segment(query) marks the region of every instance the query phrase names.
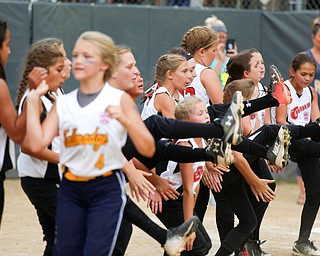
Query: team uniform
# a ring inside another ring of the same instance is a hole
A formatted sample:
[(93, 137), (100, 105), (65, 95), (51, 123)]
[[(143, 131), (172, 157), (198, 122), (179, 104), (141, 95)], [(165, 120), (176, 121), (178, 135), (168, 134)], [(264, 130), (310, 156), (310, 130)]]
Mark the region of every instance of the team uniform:
[(6, 177), (5, 172), (11, 169), (15, 169), (15, 157), (14, 144), (12, 140), (8, 137), (3, 128), (4, 127), (0, 127), (0, 226), (3, 213), (4, 203), (4, 181)]
[(58, 199), (56, 223), (57, 229), (57, 240), (55, 248), (56, 255), (111, 255), (116, 241), (126, 201), (124, 174), (119, 169), (124, 166), (125, 160), (121, 151), (127, 137), (127, 130), (116, 120), (110, 118), (104, 109), (109, 105), (119, 105), (123, 91), (113, 88), (107, 83), (90, 103), (83, 107), (79, 105), (78, 97), (81, 93), (78, 89), (57, 99), (56, 105), (59, 123), (59, 129), (61, 145), (60, 152), (60, 162), (64, 170), (64, 176), (60, 184)]
[(155, 98), (157, 94), (165, 93), (169, 95), (174, 101), (174, 98), (165, 87), (160, 86), (154, 91), (151, 97), (144, 102), (144, 106), (141, 113), (141, 118), (144, 120), (148, 118), (149, 116), (154, 115), (158, 115), (156, 114), (162, 115), (162, 114), (158, 112), (154, 105)]
[(292, 85), (289, 80), (286, 80), (285, 83), (288, 87), (290, 91), (292, 99), (292, 101), (287, 107), (287, 121), (291, 124), (300, 125), (304, 126), (310, 122), (311, 118), (311, 109), (312, 95), (311, 91), (309, 87), (303, 88), (303, 90), (301, 96), (297, 95), (296, 91)]
[[(287, 107), (287, 120), (288, 124), (305, 126), (310, 123), (311, 119), (311, 103), (313, 99), (311, 90), (309, 87), (303, 88), (301, 96), (298, 96), (294, 88), (288, 79), (285, 83), (289, 89), (292, 97), (292, 101)], [(309, 141), (305, 139), (298, 141), (294, 141), (290, 148), (294, 148), (299, 145), (305, 144), (305, 145), (309, 143)], [(300, 150), (296, 151), (298, 152), (294, 151), (290, 155), (291, 159), (296, 162), (300, 156)]]
[[(169, 200), (163, 202), (163, 208), (162, 212), (157, 214), (157, 216), (166, 227), (168, 228), (177, 226), (184, 222), (183, 203), (183, 188), (182, 175), (180, 170), (179, 163), (170, 161), (169, 160), (166, 170), (162, 170), (160, 176), (173, 182), (174, 183), (173, 188), (178, 191), (180, 195), (177, 200)], [(201, 223), (196, 232), (196, 238), (193, 245), (193, 249), (190, 251), (185, 251), (180, 255), (207, 255), (211, 247), (211, 240), (205, 229)], [(193, 187), (193, 193), (195, 194), (196, 188), (199, 184), (202, 177), (203, 172), (205, 168), (205, 161), (199, 162), (193, 162), (193, 174), (194, 178)], [(189, 143), (192, 148), (198, 148), (197, 144), (195, 143), (194, 139), (181, 139), (176, 142), (178, 143), (184, 141)], [(202, 140), (202, 147), (206, 146), (205, 140)]]
[[(303, 151), (305, 151), (304, 148), (314, 143), (308, 139), (302, 139), (298, 140), (293, 140), (289, 148), (298, 149), (292, 152), (289, 152), (292, 160), (298, 163), (298, 164), (305, 187), (306, 195), (306, 200), (302, 210), (300, 228), (298, 240), (296, 242), (297, 245), (301, 244), (308, 243), (312, 228), (318, 212), (320, 203), (320, 168), (319, 159), (311, 156), (305, 156)], [(289, 80), (285, 81), (291, 93), (292, 101), (287, 107), (287, 120), (290, 124), (305, 125), (309, 123), (311, 118), (311, 103), (313, 99), (311, 89), (308, 87), (303, 89), (302, 94), (298, 95)], [(294, 246), (293, 253), (296, 253)]]
[(203, 70), (208, 69), (209, 68), (205, 66), (197, 63), (195, 67), (196, 76), (188, 87), (184, 90), (183, 95), (185, 97), (191, 96), (195, 96), (203, 100), (206, 106), (208, 107), (210, 104), (210, 100), (205, 87), (204, 86), (201, 81), (200, 76)]
[[(21, 179), (21, 185), (24, 191), (35, 208), (37, 212), (38, 218), (43, 230), (44, 239), (47, 243), (45, 250), (44, 255), (52, 255), (52, 251), (54, 243), (55, 231), (55, 226), (56, 204), (59, 185), (61, 177), (61, 173), (57, 164), (36, 158), (22, 152), (20, 152), (17, 162), (19, 176)], [(43, 111), (40, 118), (42, 122), (53, 106), (51, 99), (45, 96), (41, 96), (41, 100), (43, 108)], [(47, 148), (59, 154), (60, 143), (58, 137), (55, 137), (52, 142)], [(22, 98), (19, 108), (18, 113), (21, 114), (24, 102), (29, 92), (28, 88)], [(57, 92), (57, 96), (61, 96), (63, 91), (59, 90)]]

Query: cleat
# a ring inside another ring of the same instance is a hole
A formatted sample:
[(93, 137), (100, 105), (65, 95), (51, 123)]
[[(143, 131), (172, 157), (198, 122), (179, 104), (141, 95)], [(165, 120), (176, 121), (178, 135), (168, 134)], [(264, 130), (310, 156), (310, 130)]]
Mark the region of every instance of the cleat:
[(267, 152), (267, 158), (272, 165), (276, 165), (280, 168), (286, 167), (288, 165), (290, 156), (289, 157), (288, 151), (290, 143), (290, 133), (288, 128), (286, 125), (282, 125), (278, 131), (278, 135), (275, 140), (275, 143), (270, 147), (269, 148)]
[(166, 252), (169, 256), (179, 256), (181, 251), (183, 251), (188, 240), (188, 237), (194, 232), (195, 232), (200, 222), (199, 218), (195, 216), (193, 216), (187, 221), (177, 227), (168, 229), (167, 234), (167, 238), (166, 242), (163, 246)]
[(320, 251), (318, 249), (313, 243), (313, 242), (308, 240), (307, 242), (303, 243), (297, 243), (297, 241), (295, 242), (293, 247), (292, 250), (292, 255), (297, 256), (303, 256), (307, 255), (312, 256), (316, 256), (320, 255)]
[(225, 142), (218, 138), (211, 138), (213, 139), (208, 139), (208, 144), (206, 148), (205, 149), (206, 154), (212, 158), (213, 159), (211, 161), (215, 164), (221, 164), (230, 165), (234, 162), (234, 158), (233, 153), (231, 148), (231, 144)]
[(265, 243), (266, 241), (267, 240), (262, 241), (258, 240), (253, 240), (249, 239), (245, 245), (245, 247), (249, 255), (254, 256), (271, 256), (271, 254), (263, 251), (261, 248), (261, 244)]
[(237, 256), (250, 256), (250, 255), (247, 251), (246, 249), (242, 248), (241, 251), (235, 253), (234, 255)]
[(233, 96), (231, 104), (227, 110), (223, 115), (221, 118), (220, 123), (223, 128), (224, 132), (224, 134), (222, 138), (226, 143), (229, 143), (233, 145), (237, 145), (241, 143), (242, 139), (241, 118), (243, 114), (243, 106), (244, 108), (242, 94), (240, 91), (236, 91)]
[(271, 65), (270, 68), (270, 76), (271, 76), (270, 80), (269, 93), (278, 101), (279, 105), (286, 105), (290, 104), (292, 100), (290, 91), (287, 86), (284, 82), (283, 78), (277, 67), (275, 65)]

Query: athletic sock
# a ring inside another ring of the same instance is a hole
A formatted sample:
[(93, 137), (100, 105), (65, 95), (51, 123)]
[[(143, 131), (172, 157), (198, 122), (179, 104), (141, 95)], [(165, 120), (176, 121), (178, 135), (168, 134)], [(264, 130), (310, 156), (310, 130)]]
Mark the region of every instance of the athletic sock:
[(181, 163), (186, 163), (202, 161), (211, 161), (212, 159), (209, 155), (208, 156), (203, 148), (196, 148), (194, 149), (191, 147), (177, 145), (170, 142), (165, 142), (167, 143), (163, 143), (163, 145), (162, 149), (157, 152), (157, 155), (161, 161), (168, 160)]
[(177, 121), (174, 127), (174, 137), (178, 139), (179, 138), (194, 138), (198, 137), (207, 138), (221, 138), (224, 134), (222, 126), (219, 125), (215, 123), (206, 124), (202, 124), (189, 122), (185, 122), (177, 120)]
[(279, 105), (278, 101), (269, 94), (268, 94), (264, 96), (253, 100), (244, 101), (244, 114), (241, 116), (247, 116), (251, 114), (266, 108), (275, 107)]
[(242, 153), (244, 154), (244, 156), (249, 163), (250, 164), (251, 163), (258, 158), (268, 159), (266, 157), (267, 151), (267, 147), (266, 147), (255, 142), (245, 137), (243, 137), (243, 140), (238, 146), (232, 145), (232, 149)]

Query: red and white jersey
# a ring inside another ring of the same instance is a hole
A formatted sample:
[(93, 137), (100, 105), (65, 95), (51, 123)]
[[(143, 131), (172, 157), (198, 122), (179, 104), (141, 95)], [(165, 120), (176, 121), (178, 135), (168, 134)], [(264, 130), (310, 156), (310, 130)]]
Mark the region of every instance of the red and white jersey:
[(196, 97), (201, 99), (205, 102), (206, 106), (210, 106), (209, 101), (210, 100), (205, 87), (204, 86), (201, 82), (200, 76), (203, 70), (207, 69), (209, 68), (205, 66), (197, 63), (195, 67), (196, 76), (192, 82), (185, 90), (181, 91), (184, 97), (192, 96), (196, 96)]
[(107, 106), (112, 105), (119, 106), (121, 98), (124, 92), (113, 87), (106, 83), (97, 97), (90, 103), (82, 108), (79, 104), (77, 98), (78, 89), (57, 98), (56, 104), (59, 124), (59, 131), (61, 143), (60, 156), (60, 163), (68, 167), (72, 173), (78, 176), (100, 176), (108, 171), (124, 167), (125, 159), (121, 150), (126, 141), (127, 135), (127, 131), (124, 126), (116, 120), (110, 117), (105, 110)]
[(303, 89), (301, 96), (297, 95), (296, 91), (288, 79), (287, 81), (286, 79), (285, 83), (288, 87), (290, 91), (292, 99), (292, 101), (287, 107), (287, 118), (289, 123), (291, 124), (304, 126), (310, 122), (311, 116), (311, 107), (312, 97), (310, 89), (308, 87), (304, 88)]
[(155, 115), (159, 114), (158, 110), (155, 108), (154, 103), (155, 98), (157, 94), (164, 93), (168, 94), (168, 95), (174, 99), (173, 97), (165, 87), (160, 86), (160, 87), (155, 90), (150, 99), (148, 99), (144, 102), (144, 106), (141, 113), (141, 118), (144, 120), (153, 115)]
[[(163, 172), (162, 172), (160, 176), (171, 181), (176, 184), (171, 186), (176, 190), (183, 185), (182, 183), (182, 179), (181, 172), (179, 167), (179, 163), (171, 161), (169, 161), (167, 166), (167, 170)], [(195, 190), (201, 179), (205, 168), (205, 161), (202, 161), (198, 162), (194, 162), (193, 165), (193, 173), (194, 177), (193, 186), (193, 191), (195, 194)], [(184, 141), (189, 142), (192, 146), (193, 149), (198, 147), (193, 138), (188, 138), (190, 139), (180, 139), (176, 142), (178, 143)], [(205, 140), (202, 139), (202, 146), (203, 148), (207, 145), (206, 144)]]

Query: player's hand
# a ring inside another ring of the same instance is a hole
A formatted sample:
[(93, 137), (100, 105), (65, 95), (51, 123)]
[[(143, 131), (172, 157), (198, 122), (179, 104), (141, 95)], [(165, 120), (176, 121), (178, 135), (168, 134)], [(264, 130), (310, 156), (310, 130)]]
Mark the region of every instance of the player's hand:
[(129, 181), (130, 190), (131, 192), (131, 196), (137, 200), (138, 202), (140, 201), (140, 197), (145, 201), (146, 201), (149, 195), (155, 193), (155, 187), (143, 176), (149, 176), (153, 174), (149, 173), (136, 169), (126, 173)]
[(258, 179), (258, 183), (257, 181), (256, 184), (252, 185), (250, 183), (250, 187), (258, 202), (260, 201), (260, 199), (264, 202), (269, 202), (275, 199), (275, 192), (267, 185), (275, 182), (275, 180)]
[(196, 232), (193, 232), (188, 238), (188, 240), (185, 247), (186, 249), (186, 251), (191, 251), (193, 248), (193, 244), (196, 238)]
[(110, 105), (105, 109), (105, 110), (107, 114), (108, 114), (110, 118), (113, 118), (120, 122), (122, 124), (124, 124), (126, 122), (126, 118), (120, 106)]
[(32, 89), (38, 88), (36, 87), (46, 78), (48, 73), (46, 69), (41, 67), (34, 67), (30, 73), (29, 72), (28, 79), (30, 91)]
[(40, 96), (44, 95), (48, 92), (49, 88), (49, 87), (45, 80), (44, 79), (36, 89), (32, 89), (28, 95), (28, 100), (33, 99), (39, 100)]
[(286, 169), (283, 167), (281, 168), (275, 165), (269, 164), (271, 163), (267, 161), (268, 166), (271, 172), (276, 173), (281, 173)]
[(210, 174), (212, 178), (212, 184), (213, 184), (212, 188), (214, 192), (218, 193), (222, 190), (222, 186), (221, 182), (223, 181), (223, 177), (222, 174), (221, 174), (217, 172), (212, 172), (214, 173), (210, 173)]
[(156, 190), (154, 194), (150, 194), (148, 198), (147, 204), (147, 208), (151, 207), (150, 208), (151, 212), (154, 214), (161, 213), (162, 211), (162, 198), (160, 194), (159, 194)]
[(158, 192), (166, 202), (168, 200), (170, 199), (175, 200), (180, 194), (171, 186), (174, 185), (175, 185), (175, 183), (167, 179), (166, 179), (159, 177), (161, 179), (157, 179), (157, 180), (154, 184), (155, 187)]

